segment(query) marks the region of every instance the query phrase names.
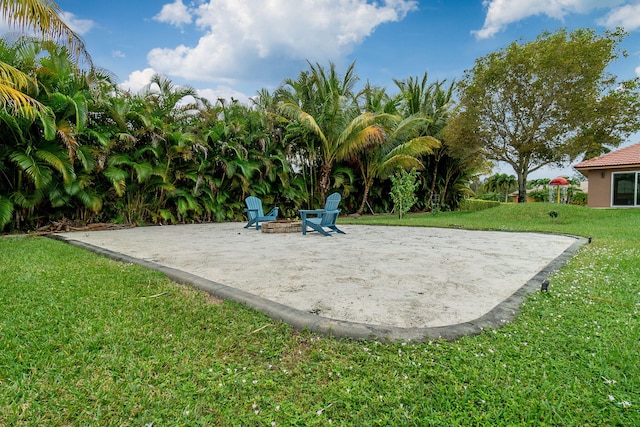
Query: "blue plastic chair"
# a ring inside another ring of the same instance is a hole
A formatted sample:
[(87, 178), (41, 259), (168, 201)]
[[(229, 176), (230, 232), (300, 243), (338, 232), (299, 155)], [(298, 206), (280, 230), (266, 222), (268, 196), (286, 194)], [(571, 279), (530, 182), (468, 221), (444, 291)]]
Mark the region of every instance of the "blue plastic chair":
[[(324, 209), (310, 210), (301, 210), (299, 211), (302, 222), (302, 234), (306, 236), (307, 227), (311, 227), (312, 231), (316, 231), (325, 236), (329, 236), (331, 232), (346, 234), (335, 225), (341, 209), (338, 208), (341, 197), (339, 193), (333, 193), (327, 197)], [(325, 231), (326, 227), (329, 231)], [(313, 215), (310, 217), (307, 215)]]
[(278, 206), (273, 208), (265, 215), (263, 211), (262, 202), (258, 197), (250, 196), (245, 199), (245, 201), (247, 208), (243, 210), (247, 214), (248, 222), (243, 228), (248, 228), (255, 225), (256, 230), (261, 229), (260, 222), (268, 222), (277, 220), (279, 210)]

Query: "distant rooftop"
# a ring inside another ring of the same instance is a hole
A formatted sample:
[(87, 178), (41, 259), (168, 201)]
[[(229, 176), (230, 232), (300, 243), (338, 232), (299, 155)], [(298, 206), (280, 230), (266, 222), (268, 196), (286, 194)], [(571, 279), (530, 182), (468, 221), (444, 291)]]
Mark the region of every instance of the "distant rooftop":
[(640, 142), (630, 146), (584, 161), (573, 166), (576, 169), (591, 169), (613, 167), (618, 167), (636, 165), (640, 165)]

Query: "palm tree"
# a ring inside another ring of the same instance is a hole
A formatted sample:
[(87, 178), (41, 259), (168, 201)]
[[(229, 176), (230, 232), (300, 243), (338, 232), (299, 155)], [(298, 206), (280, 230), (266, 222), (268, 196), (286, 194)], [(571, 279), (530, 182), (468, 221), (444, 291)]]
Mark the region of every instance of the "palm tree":
[(434, 149), (440, 147), (440, 142), (431, 136), (419, 136), (416, 131), (423, 127), (426, 120), (422, 117), (412, 116), (395, 124), (393, 132), (380, 143), (367, 148), (358, 159), (358, 164), (364, 181), (363, 198), (357, 213), (362, 214), (367, 203), (368, 194), (376, 179), (384, 179), (390, 177), (399, 167), (407, 171), (423, 169), (425, 165), (418, 159), (425, 154), (432, 154)]
[[(426, 71), (421, 79), (412, 76), (405, 80), (393, 80), (400, 90), (401, 110), (405, 116), (421, 115), (429, 120), (422, 131), (422, 135), (430, 136), (442, 141), (441, 133), (447, 124), (451, 114), (453, 103), (453, 83), (447, 88), (443, 87), (444, 82), (428, 83), (428, 76)], [(433, 156), (427, 159), (427, 164), (430, 174), (430, 187), (428, 191), (427, 200), (431, 201), (436, 192), (439, 181), (442, 188), (444, 184), (444, 178), (439, 166), (447, 161), (446, 157), (450, 155), (447, 145), (444, 143), (432, 152)], [(445, 198), (445, 194), (440, 194), (441, 201)]]
[[(5, 162), (9, 170), (3, 174), (3, 189), (12, 189), (10, 194), (0, 194), (3, 201), (0, 214), (0, 226), (6, 225), (15, 207), (23, 209), (16, 212), (16, 222), (18, 226), (23, 216), (32, 214), (47, 203), (57, 209), (71, 204), (74, 197), (91, 209), (100, 208), (99, 200), (87, 193), (77, 178), (75, 164), (78, 152), (80, 131), (84, 129), (87, 118), (89, 91), (89, 82), (86, 75), (78, 73), (69, 58), (67, 48), (48, 41), (37, 40), (30, 37), (23, 37), (11, 46), (2, 43), (0, 47), (2, 61), (18, 66), (24, 74), (32, 76), (37, 84), (29, 87), (23, 94), (43, 107), (30, 114), (13, 114), (8, 108), (0, 109), (0, 118), (4, 155), (0, 155), (0, 164)], [(86, 169), (92, 160), (81, 154), (81, 169)]]
[(510, 175), (505, 173), (499, 173), (491, 176), (486, 180), (485, 184), (486, 190), (503, 193), (504, 192), (505, 197), (504, 201), (508, 203), (508, 195), (510, 190), (514, 188), (517, 184), (517, 179), (514, 175)]
[[(60, 17), (60, 10), (57, 4), (52, 0), (0, 0), (0, 12), (3, 19), (18, 30), (35, 30), (44, 39), (60, 41), (67, 46), (69, 52), (71, 52), (77, 65), (83, 58), (92, 68), (92, 63), (83, 41)], [(16, 68), (0, 60), (0, 97), (3, 108), (15, 111), (20, 111), (24, 114), (33, 114), (33, 109), (39, 110), (44, 107), (25, 92), (33, 83), (31, 78)]]
[(412, 115), (404, 119), (397, 112), (400, 101), (400, 97), (389, 97), (383, 88), (373, 87), (367, 83), (360, 96), (364, 99), (364, 107), (366, 111), (389, 114), (386, 129), (387, 136), (382, 143), (370, 146), (358, 157), (356, 161), (361, 173), (364, 185), (362, 200), (356, 213), (361, 214), (368, 202), (369, 193), (376, 179), (385, 179), (391, 176), (399, 167), (409, 171), (413, 169), (419, 170), (424, 168), (424, 164), (419, 160), (423, 155), (432, 154), (434, 149), (440, 147), (440, 142), (433, 137), (420, 135), (424, 128), (428, 126), (428, 119), (421, 115)]
[[(291, 87), (280, 92), (282, 99), (280, 106), (281, 113), (314, 138), (309, 140), (317, 144), (313, 149), (319, 155), (320, 171), (318, 186), (320, 200), (324, 200), (331, 187), (331, 174), (336, 162), (350, 158), (371, 144), (384, 142), (385, 131), (381, 123), (382, 115), (369, 112), (360, 113), (353, 90), (358, 79), (354, 71), (355, 63), (352, 63), (342, 77), (337, 73), (335, 64), (331, 63), (328, 72), (320, 64), (310, 65), (311, 69), (309, 74), (303, 73), (300, 80), (305, 84), (300, 87)], [(310, 95), (307, 99), (302, 99), (298, 96), (301, 92)]]

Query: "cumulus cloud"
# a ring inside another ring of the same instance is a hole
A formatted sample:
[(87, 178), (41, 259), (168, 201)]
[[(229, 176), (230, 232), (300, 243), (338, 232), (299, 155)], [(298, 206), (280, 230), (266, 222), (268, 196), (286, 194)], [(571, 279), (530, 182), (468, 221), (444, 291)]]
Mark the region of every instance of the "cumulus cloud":
[(72, 13), (68, 12), (61, 12), (60, 16), (65, 23), (76, 33), (80, 35), (84, 35), (88, 33), (94, 26), (95, 22), (91, 20), (78, 18), (77, 16)]
[[(323, 62), (329, 60), (337, 62), (348, 54), (361, 43), (381, 24), (402, 20), (411, 11), (417, 10), (418, 0), (390, 0), (371, 2), (367, 0), (327, 0), (320, 2), (312, 0), (208, 0), (190, 11), (195, 18), (195, 23), (204, 33), (196, 45), (158, 48), (149, 51), (147, 59), (153, 68), (166, 74), (192, 80), (231, 83), (243, 78), (258, 67), (264, 70), (273, 70), (288, 62), (298, 63), (305, 60)], [(168, 7), (182, 3), (178, 0)]]
[(628, 4), (614, 9), (602, 19), (598, 21), (599, 24), (611, 28), (620, 26), (625, 28), (628, 31), (633, 31), (640, 28), (640, 4), (636, 3), (637, 4)]
[(168, 23), (175, 26), (180, 26), (186, 24), (190, 24), (192, 21), (192, 17), (188, 8), (182, 2), (182, 0), (176, 0), (174, 3), (166, 4), (162, 7), (160, 13), (153, 17), (154, 19), (160, 22)]
[(152, 68), (147, 68), (143, 70), (136, 70), (130, 74), (127, 80), (118, 85), (119, 88), (126, 91), (130, 91), (132, 93), (136, 93), (148, 84), (150, 83), (151, 79), (157, 72)]
[(536, 0), (484, 0), (483, 4), (487, 11), (484, 24), (480, 30), (471, 32), (479, 39), (489, 38), (493, 36), (497, 33), (505, 29), (508, 25), (532, 16), (543, 15), (562, 21), (566, 15), (574, 13), (588, 13), (596, 9), (605, 9), (614, 7), (619, 5), (625, 3), (625, 0), (548, 0), (544, 1)]
[[(208, 100), (214, 105), (219, 99), (229, 100), (234, 99), (244, 104), (249, 104), (250, 98), (245, 94), (227, 86), (221, 85), (214, 88), (196, 89), (196, 92), (199, 96)], [(119, 84), (118, 87), (123, 90), (128, 91), (134, 94), (138, 92), (150, 83), (151, 79), (158, 72), (152, 68), (147, 68), (145, 69), (132, 72), (127, 80)]]

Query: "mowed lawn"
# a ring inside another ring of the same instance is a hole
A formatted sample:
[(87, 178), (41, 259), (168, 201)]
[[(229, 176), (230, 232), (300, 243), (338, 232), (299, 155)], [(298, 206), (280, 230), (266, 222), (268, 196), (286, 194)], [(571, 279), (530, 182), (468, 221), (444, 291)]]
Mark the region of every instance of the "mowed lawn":
[[(502, 206), (484, 211), (409, 215), (403, 220), (381, 215), (353, 219), (341, 217), (338, 222), (550, 232), (593, 237), (572, 260), (550, 278), (549, 293), (536, 292), (527, 299), (515, 321), (454, 342), (443, 341), (384, 343), (340, 340), (296, 330), (239, 304), (216, 300), (199, 291), (173, 283), (158, 272), (110, 260), (58, 241), (41, 237), (0, 237), (0, 426), (344, 426), (640, 426), (640, 210), (595, 210), (582, 207), (536, 203)], [(550, 209), (558, 211), (558, 218), (549, 217)]]

